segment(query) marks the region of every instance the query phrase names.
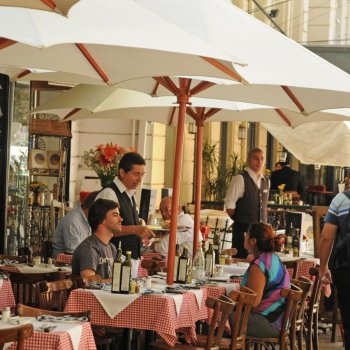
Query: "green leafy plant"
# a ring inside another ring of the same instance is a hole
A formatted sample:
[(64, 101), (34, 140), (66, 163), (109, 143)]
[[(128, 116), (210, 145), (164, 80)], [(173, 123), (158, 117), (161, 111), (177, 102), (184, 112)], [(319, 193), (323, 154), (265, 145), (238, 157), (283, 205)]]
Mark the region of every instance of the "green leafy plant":
[(240, 159), (238, 155), (234, 153), (230, 155), (228, 160), (225, 164), (221, 162), (218, 156), (218, 143), (214, 143), (210, 140), (206, 140), (203, 146), (202, 159), (203, 167), (203, 171), (202, 173), (203, 177), (202, 196), (203, 200), (214, 201), (222, 201), (225, 196), (232, 177), (243, 172), (246, 167), (246, 163)]

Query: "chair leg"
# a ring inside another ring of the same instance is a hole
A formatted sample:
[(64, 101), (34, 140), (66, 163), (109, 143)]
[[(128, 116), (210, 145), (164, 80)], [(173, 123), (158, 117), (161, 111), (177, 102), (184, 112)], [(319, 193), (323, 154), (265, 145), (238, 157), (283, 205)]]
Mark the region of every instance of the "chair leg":
[(303, 328), (302, 326), (298, 332), (297, 330), (297, 336), (298, 346), (298, 350), (303, 350)]
[(312, 319), (313, 321), (313, 316), (311, 315), (307, 320), (306, 325), (307, 329), (305, 330), (306, 338), (305, 336), (306, 344), (306, 350), (311, 350), (312, 348), (312, 338), (313, 328), (313, 324)]
[(317, 312), (313, 314), (313, 334), (312, 338), (313, 344), (313, 350), (318, 350), (319, 348), (318, 330), (318, 312)]

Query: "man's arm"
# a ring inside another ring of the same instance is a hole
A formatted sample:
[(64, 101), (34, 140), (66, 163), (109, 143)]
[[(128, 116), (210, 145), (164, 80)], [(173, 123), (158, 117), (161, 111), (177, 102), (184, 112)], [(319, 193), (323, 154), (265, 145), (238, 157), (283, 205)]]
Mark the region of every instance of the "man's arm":
[(321, 233), (321, 237), (319, 250), (320, 262), (320, 279), (326, 284), (332, 283), (331, 274), (328, 267), (329, 258), (331, 253), (334, 241), (337, 233), (338, 227), (337, 225), (326, 222), (323, 229)]
[(228, 189), (227, 192), (225, 200), (225, 206), (227, 214), (232, 218), (235, 212), (236, 204), (237, 200), (242, 197), (243, 197), (244, 193), (244, 180), (242, 175), (238, 175), (234, 177), (233, 177), (230, 184)]
[(133, 234), (138, 236), (141, 238), (150, 238), (155, 237), (155, 235), (153, 231), (146, 226), (138, 225), (127, 225), (123, 226), (122, 224), (120, 231), (114, 233), (114, 237), (119, 237)]

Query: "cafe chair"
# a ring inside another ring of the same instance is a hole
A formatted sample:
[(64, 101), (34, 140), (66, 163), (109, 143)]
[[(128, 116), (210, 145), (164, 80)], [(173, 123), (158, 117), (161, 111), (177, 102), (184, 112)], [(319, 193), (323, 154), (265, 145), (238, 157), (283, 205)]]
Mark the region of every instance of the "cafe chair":
[(299, 258), (291, 260), (283, 261), (282, 262), (284, 266), (285, 266), (289, 273), (292, 279), (297, 279), (300, 266), (302, 259)]
[(266, 349), (273, 345), (273, 349), (277, 344), (280, 350), (286, 350), (290, 334), (290, 329), (293, 317), (296, 311), (298, 303), (300, 302), (302, 295), (302, 290), (295, 286), (291, 286), (291, 289), (285, 288), (281, 289), (281, 297), (286, 298), (286, 302), (280, 335), (277, 337), (267, 338), (263, 338), (255, 337), (247, 335), (246, 340), (248, 349), (251, 344), (259, 346)]
[(307, 303), (307, 300), (311, 290), (313, 282), (309, 279), (301, 275), (298, 279), (292, 279), (291, 282), (294, 285), (298, 287), (302, 290), (302, 294), (301, 299), (298, 305), (294, 316), (292, 320), (292, 323), (290, 335), (290, 344), (293, 349), (303, 350), (303, 345), (304, 317), (305, 307)]
[(16, 302), (17, 303), (24, 303), (32, 306), (34, 305), (38, 305), (37, 294), (36, 296), (35, 287), (36, 283), (44, 280), (49, 281), (59, 280), (60, 278), (59, 272), (41, 273), (28, 273), (14, 272), (10, 272), (9, 274)]
[(311, 296), (309, 300), (308, 304), (305, 308), (304, 327), (304, 331), (306, 343), (306, 349), (309, 350), (319, 350), (318, 327), (318, 316), (319, 312), (320, 300), (322, 289), (322, 283), (319, 277), (319, 267), (313, 267), (309, 269), (309, 274), (313, 279), (313, 286)]
[(162, 259), (159, 259), (155, 257), (151, 260), (147, 259), (142, 259), (141, 262), (141, 267), (147, 270), (149, 276), (155, 275), (156, 273), (164, 270), (166, 266), (166, 261)]
[(38, 304), (39, 308), (48, 310), (52, 310), (63, 311), (68, 297), (73, 285), (72, 280), (68, 279), (60, 280), (50, 282), (46, 281), (41, 281), (36, 284), (36, 289)]
[[(159, 339), (152, 343), (148, 346), (148, 350), (198, 350), (203, 349), (207, 350), (214, 349), (218, 349), (226, 326), (226, 322), (228, 318), (232, 313), (235, 305), (233, 301), (227, 298), (227, 301), (215, 298), (209, 296), (206, 300), (206, 306), (213, 310), (213, 316), (208, 330), (208, 334), (206, 337), (205, 345), (204, 343), (202, 347), (200, 344), (193, 345), (187, 344), (181, 344), (177, 343), (174, 347), (169, 346), (163, 339)], [(218, 321), (219, 323), (217, 328)]]
[(0, 349), (3, 349), (4, 344), (9, 342), (13, 342), (16, 341), (17, 343), (16, 349), (19, 350), (25, 350), (25, 339), (29, 338), (29, 337), (33, 336), (33, 325), (31, 324), (27, 324), (12, 328), (1, 329), (0, 332)]

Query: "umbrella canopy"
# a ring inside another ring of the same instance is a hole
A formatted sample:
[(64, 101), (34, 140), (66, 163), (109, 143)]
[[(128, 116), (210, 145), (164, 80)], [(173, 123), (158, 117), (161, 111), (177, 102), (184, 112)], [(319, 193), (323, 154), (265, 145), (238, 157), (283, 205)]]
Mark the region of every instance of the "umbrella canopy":
[(52, 11), (66, 16), (71, 7), (80, 0), (0, 0), (0, 6), (17, 7), (47, 11)]
[[(81, 84), (61, 94), (33, 109), (31, 113), (43, 112), (57, 114), (63, 119), (73, 120), (93, 118), (122, 119), (134, 119), (150, 121), (172, 125), (177, 125), (177, 113), (178, 105), (175, 97), (152, 97), (146, 94), (122, 88)], [(276, 125), (281, 125), (289, 129), (305, 123), (311, 123), (317, 121), (337, 121), (350, 120), (350, 109), (329, 110), (322, 112), (315, 112), (308, 116), (304, 116), (303, 114), (285, 109), (280, 109), (270, 106), (247, 103), (193, 97), (191, 101), (191, 106), (186, 109), (185, 123), (193, 123), (193, 114), (197, 108), (203, 108), (212, 115), (204, 121), (243, 121), (272, 123)]]
[[(79, 82), (78, 75), (94, 79), (96, 83), (111, 84), (138, 77), (166, 75), (187, 75), (191, 74), (242, 80), (236, 72), (235, 63), (244, 64), (240, 60), (213, 45), (156, 15), (131, 0), (104, 0), (103, 2), (95, 0), (84, 0), (75, 5), (67, 18), (53, 14), (19, 8), (0, 7), (0, 55), (0, 64), (5, 66), (33, 68), (72, 74), (69, 82)], [(16, 25), (20, 22), (21, 26)]]
[[(332, 121), (329, 122), (324, 121), (315, 123), (309, 123), (297, 128), (293, 129), (280, 125), (265, 123), (261, 124), (290, 152), (302, 163), (307, 164), (315, 164), (348, 167), (350, 166), (350, 123), (346, 121), (342, 122)], [(349, 113), (349, 110), (346, 111), (338, 110), (333, 113), (344, 112)]]

